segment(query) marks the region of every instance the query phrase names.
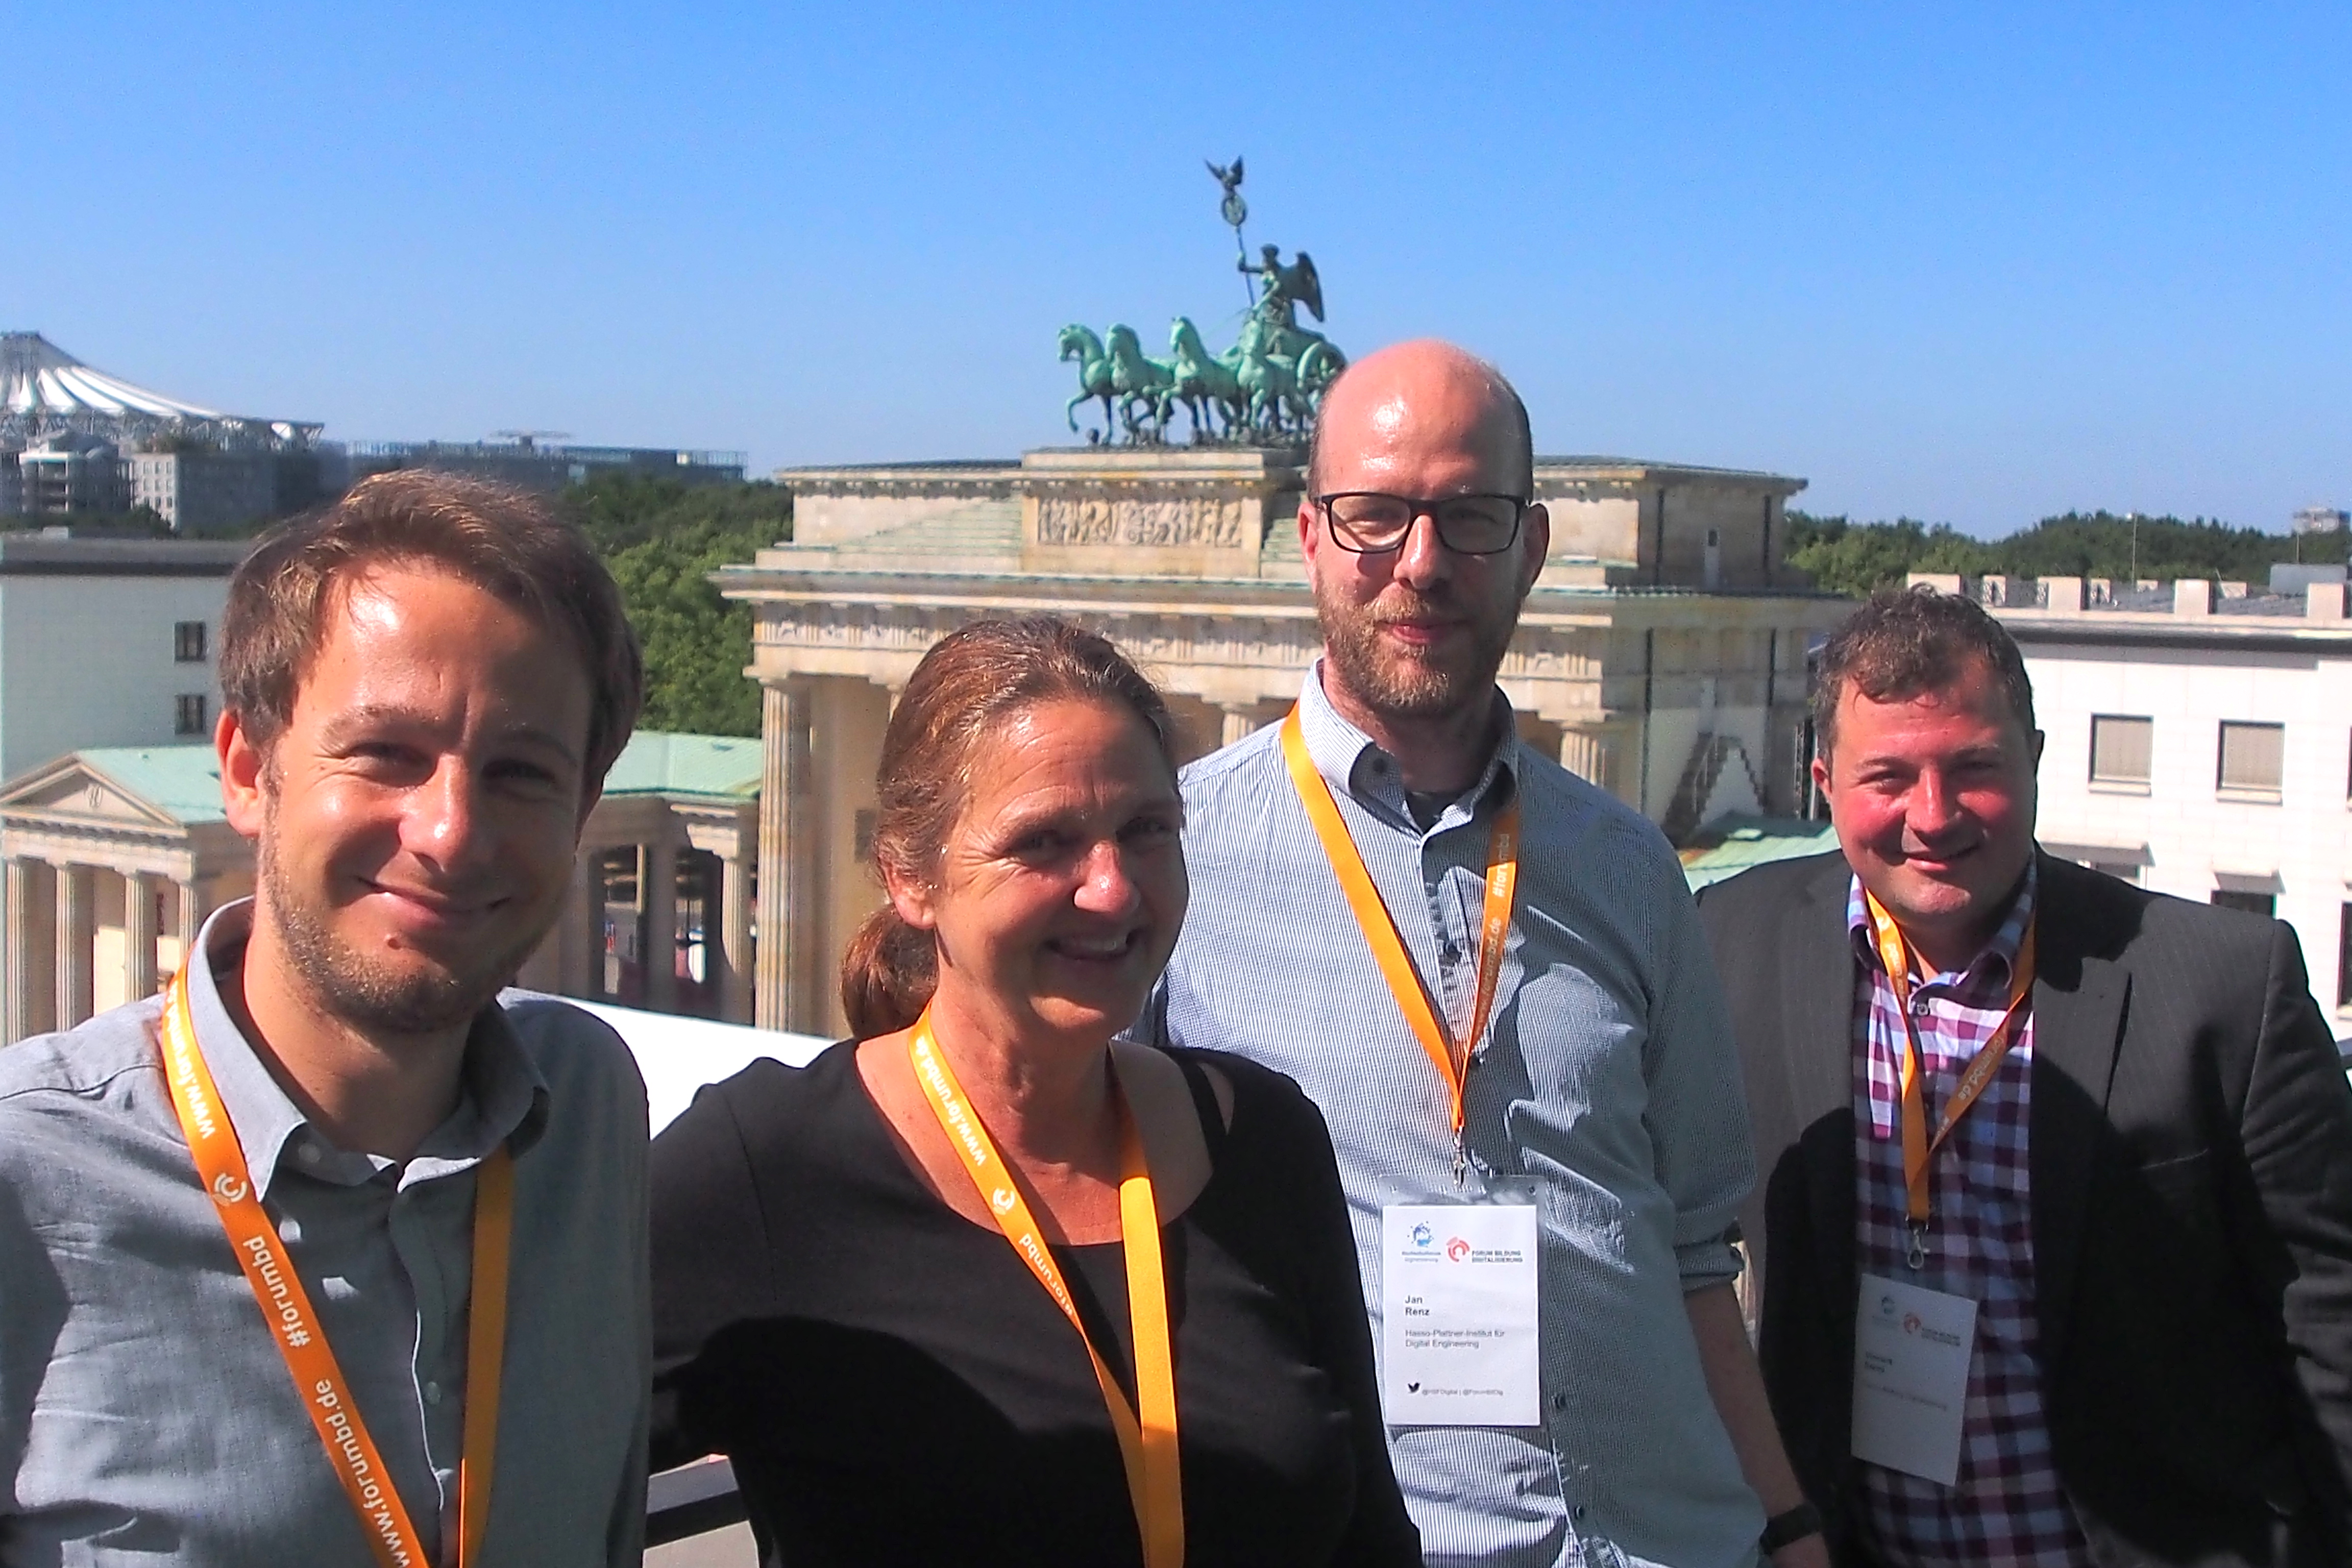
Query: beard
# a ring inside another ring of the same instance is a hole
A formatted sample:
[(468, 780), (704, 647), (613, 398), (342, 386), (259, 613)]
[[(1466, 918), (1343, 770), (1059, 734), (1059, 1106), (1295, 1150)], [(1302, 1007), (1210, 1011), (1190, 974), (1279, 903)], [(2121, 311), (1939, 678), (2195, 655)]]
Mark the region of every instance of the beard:
[(464, 1026), (488, 1005), (537, 945), (543, 930), (467, 957), (466, 968), (456, 970), (413, 949), (415, 964), (394, 969), (354, 947), (332, 930), (326, 905), (299, 890), (274, 851), (274, 811), (259, 848), (257, 872), (269, 912), (299, 986), (323, 1013), (365, 1036), (429, 1034)]
[[(1317, 591), (1317, 611), (1327, 653), (1345, 689), (1365, 706), (1386, 718), (1418, 721), (1445, 718), (1489, 703), (1496, 674), (1515, 630), (1516, 616), (1482, 615), (1450, 593), (1430, 595), (1394, 584), (1370, 605), (1345, 605)], [(1382, 627), (1396, 621), (1466, 616), (1467, 646), (1411, 652), (1382, 637)]]

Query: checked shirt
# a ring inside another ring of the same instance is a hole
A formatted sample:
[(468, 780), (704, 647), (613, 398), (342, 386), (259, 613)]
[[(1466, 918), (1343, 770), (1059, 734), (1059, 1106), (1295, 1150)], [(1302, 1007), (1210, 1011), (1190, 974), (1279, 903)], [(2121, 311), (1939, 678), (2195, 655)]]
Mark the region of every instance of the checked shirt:
[[(1874, 1555), (1895, 1568), (2090, 1568), (2089, 1551), (2056, 1475), (2041, 1393), (2027, 1150), (2033, 1026), (2030, 1005), (1998, 1073), (1937, 1155), (1931, 1170), (1932, 1215), (1924, 1268), (1910, 1269), (1898, 1077), (1906, 1040), (1902, 1014), (1876, 948), (1858, 878), (1850, 889), (1848, 921), (1859, 963), (1853, 1033), (1860, 1268), (1864, 1272), (1973, 1300), (1979, 1305), (1957, 1484), (1952, 1488), (1859, 1460), (1862, 1534)], [(1923, 1090), (1930, 1131), (1968, 1065), (1999, 1026), (2008, 1000), (2013, 965), (2036, 900), (2036, 879), (2032, 870), (2008, 918), (1967, 967), (1916, 984), (1912, 997), (1924, 1058)]]

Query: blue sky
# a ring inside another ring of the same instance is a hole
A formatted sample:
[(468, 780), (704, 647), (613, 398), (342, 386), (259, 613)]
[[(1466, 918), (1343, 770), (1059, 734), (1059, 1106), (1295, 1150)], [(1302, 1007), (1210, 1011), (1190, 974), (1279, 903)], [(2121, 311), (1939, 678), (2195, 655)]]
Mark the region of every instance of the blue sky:
[(2299, 504), (2351, 504), (2352, 6), (1505, 5), (664, 6), (142, 7), (84, 1), (13, 10), (5, 35), (16, 74), (0, 327), (35, 330), (113, 373), (215, 407), (325, 421), (341, 438), (472, 437), (508, 426), (561, 428), (581, 440), (747, 448), (755, 465), (1008, 454), (1059, 439), (1071, 373), (1053, 357), (1060, 324), (1133, 321), (1154, 346), (1181, 312), (1223, 347), (1244, 297), (1202, 158), (1247, 154), (1251, 239), (1310, 249), (1325, 279), (1331, 336), (1351, 352), (1433, 332), (1491, 354), (1527, 394), (1541, 448), (1773, 468), (1811, 480), (1799, 506), (2001, 531), (2072, 506), (2213, 515), (2278, 530)]

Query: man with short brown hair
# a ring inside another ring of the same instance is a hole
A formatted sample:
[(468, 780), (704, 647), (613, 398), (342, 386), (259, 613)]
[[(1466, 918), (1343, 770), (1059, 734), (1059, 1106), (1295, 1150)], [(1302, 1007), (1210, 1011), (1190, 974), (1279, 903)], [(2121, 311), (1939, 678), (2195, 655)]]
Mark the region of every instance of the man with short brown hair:
[(644, 1091), (625, 1047), (604, 1026), (564, 1005), (495, 999), (563, 908), (580, 831), (639, 708), (639, 659), (614, 587), (578, 533), (524, 494), (441, 475), (386, 475), (261, 543), (233, 578), (221, 651), (226, 703), (215, 738), (226, 817), (256, 847), (257, 892), (214, 913), (166, 992), (0, 1054), (0, 1561), (208, 1564), (630, 1563), (641, 1553), (648, 1363)]
[(1765, 1183), (1742, 1219), (1761, 1285), (1760, 1354), (1776, 1418), (1841, 1563), (1886, 1568), (2338, 1564), (2352, 1560), (2352, 1094), (2312, 995), (2293, 931), (2281, 922), (2156, 895), (2039, 852), (2033, 838), (2039, 735), (2023, 659), (2000, 625), (1972, 602), (1922, 590), (1877, 594), (1822, 648), (1814, 700), (1820, 785), (1843, 852), (1762, 868), (1704, 892), (1700, 910), (1731, 1000)]

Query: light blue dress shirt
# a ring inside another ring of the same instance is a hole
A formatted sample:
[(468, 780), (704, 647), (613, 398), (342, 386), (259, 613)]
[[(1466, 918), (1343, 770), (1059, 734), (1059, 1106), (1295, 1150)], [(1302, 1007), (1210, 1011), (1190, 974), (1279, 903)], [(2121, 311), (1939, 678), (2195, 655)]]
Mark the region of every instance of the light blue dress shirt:
[[(1682, 1296), (1737, 1276), (1727, 1232), (1755, 1175), (1742, 1089), (1719, 985), (1676, 857), (1650, 822), (1507, 734), (1477, 784), (1423, 832), (1413, 823), (1394, 761), (1332, 710), (1317, 667), (1300, 700), (1306, 742), (1440, 1012), (1458, 1032), (1471, 1014), (1490, 825), (1515, 791), (1523, 804), (1520, 881), (1489, 1032), (1467, 1074), (1465, 1139), (1473, 1192), (1490, 1176), (1532, 1178), (1539, 1212), (1542, 1427), (1391, 1426), (1395, 1465), (1433, 1566), (1741, 1568), (1755, 1562), (1763, 1517), (1707, 1391)], [(1165, 981), (1136, 1030), (1140, 1037), (1236, 1052), (1286, 1072), (1305, 1088), (1328, 1121), (1349, 1203), (1376, 1342), (1381, 1321), (1380, 1245), (1383, 1205), (1458, 1201), (1450, 1093), (1389, 991), (1296, 794), (1273, 726), (1184, 770), (1191, 912)]]
[[(258, 1190), (310, 1293), (346, 1380), (426, 1551), (444, 1560), (454, 1528), (465, 1394), (475, 1167), (502, 1140), (516, 1154), (516, 1205), (502, 1398), (486, 1563), (636, 1566), (641, 1552), (651, 1329), (646, 1237), (646, 1102), (632, 1058), (605, 1025), (549, 1001), (486, 1009), (473, 1026), (460, 1104), (405, 1164), (337, 1150), (311, 1128), (229, 1018), (212, 968), (241, 962), (250, 903), (218, 910), (201, 933), (189, 995), (196, 1035)], [(162, 1002), (152, 997), (0, 1051), (0, 1564), (374, 1567), (371, 1549), (195, 1172), (164, 1080), (156, 1034)]]

